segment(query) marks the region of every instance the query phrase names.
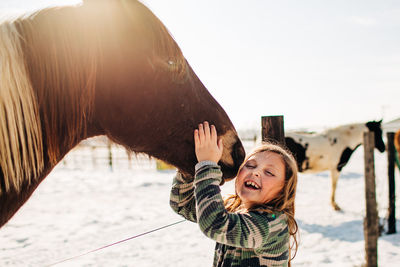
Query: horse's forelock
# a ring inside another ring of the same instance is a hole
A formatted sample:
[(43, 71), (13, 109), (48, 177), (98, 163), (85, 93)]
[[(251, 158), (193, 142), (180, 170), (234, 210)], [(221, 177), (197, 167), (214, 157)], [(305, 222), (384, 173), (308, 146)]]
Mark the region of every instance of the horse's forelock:
[(121, 0), (122, 9), (132, 21), (141, 35), (147, 39), (147, 43), (155, 55), (157, 57), (163, 61), (165, 67), (174, 74), (176, 81), (178, 81), (182, 79), (187, 71), (187, 64), (181, 50), (164, 24), (154, 15), (152, 11), (139, 1), (129, 1)]
[(42, 135), (36, 100), (33, 92), (31, 83), (28, 77), (26, 69), (20, 42), (20, 36), (13, 22), (6, 22), (0, 25), (0, 169), (3, 174), (3, 180), (1, 181), (0, 194), (11, 190), (19, 192), (23, 183), (31, 184), (31, 180), (36, 178), (43, 167), (43, 158)]
[[(101, 14), (102, 17), (95, 18), (97, 24), (104, 28), (106, 33), (108, 27), (114, 34), (120, 31), (120, 35), (127, 35), (125, 36), (115, 36), (125, 41), (125, 38), (134, 37), (130, 40), (136, 43), (135, 45), (141, 44), (143, 46), (134, 48), (138, 50), (142, 49), (146, 50), (146, 53), (157, 67), (154, 69), (172, 71), (177, 81), (183, 77), (187, 70), (187, 63), (179, 47), (166, 27), (151, 10), (139, 1), (133, 0), (85, 0), (83, 6), (88, 13), (97, 14)], [(111, 19), (113, 27), (109, 28), (109, 25), (102, 25), (102, 23), (108, 23)], [(124, 46), (120, 40), (118, 45)]]

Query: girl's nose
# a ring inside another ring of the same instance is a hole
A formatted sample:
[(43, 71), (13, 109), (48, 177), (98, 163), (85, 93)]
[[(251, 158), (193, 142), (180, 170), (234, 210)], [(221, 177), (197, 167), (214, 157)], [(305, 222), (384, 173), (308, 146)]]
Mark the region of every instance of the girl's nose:
[(254, 176), (259, 177), (260, 177), (260, 173), (258, 171), (254, 171), (254, 174), (253, 172)]

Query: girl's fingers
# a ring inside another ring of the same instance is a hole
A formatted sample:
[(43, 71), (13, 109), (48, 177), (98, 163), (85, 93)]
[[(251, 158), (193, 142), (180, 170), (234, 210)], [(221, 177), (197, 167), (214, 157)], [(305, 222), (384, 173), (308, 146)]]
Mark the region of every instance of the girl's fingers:
[(198, 124), (198, 129), (194, 129), (194, 134), (195, 150), (196, 156), (198, 161), (210, 160), (217, 163), (221, 158), (223, 150), (223, 145), (222, 138), (218, 140), (218, 137), (216, 127), (213, 125), (210, 126), (208, 122), (204, 121), (206, 122)]
[(204, 130), (202, 122), (200, 125), (199, 123), (199, 130), (198, 128), (199, 136), (199, 144), (202, 144), (204, 142), (204, 138), (205, 134), (204, 136)]
[(218, 146), (217, 141), (218, 143), (218, 137), (216, 127), (213, 125), (210, 126), (208, 122), (206, 120), (204, 123), (200, 123), (198, 126), (198, 130), (196, 129), (194, 133), (195, 137), (195, 142), (199, 145), (206, 145), (206, 143), (215, 144)]
[(199, 137), (199, 133), (198, 129), (195, 129), (194, 134), (194, 138), (195, 146), (198, 146), (200, 143)]
[(204, 124), (204, 130), (205, 138), (206, 140), (210, 140), (210, 129), (209, 125), (207, 121), (205, 121)]
[(216, 127), (213, 125), (211, 125), (211, 141), (217, 143), (217, 134)]

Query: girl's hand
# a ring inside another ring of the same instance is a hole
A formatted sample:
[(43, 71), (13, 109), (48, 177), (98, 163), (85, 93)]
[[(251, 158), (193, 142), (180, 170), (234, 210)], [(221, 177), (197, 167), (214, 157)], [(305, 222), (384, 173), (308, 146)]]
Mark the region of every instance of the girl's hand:
[(214, 125), (209, 126), (208, 122), (204, 121), (206, 122), (199, 124), (199, 129), (194, 130), (195, 151), (198, 162), (205, 161), (212, 161), (216, 163), (220, 160), (222, 155), (223, 149), (223, 144), (222, 139), (218, 139), (217, 133), (216, 129)]

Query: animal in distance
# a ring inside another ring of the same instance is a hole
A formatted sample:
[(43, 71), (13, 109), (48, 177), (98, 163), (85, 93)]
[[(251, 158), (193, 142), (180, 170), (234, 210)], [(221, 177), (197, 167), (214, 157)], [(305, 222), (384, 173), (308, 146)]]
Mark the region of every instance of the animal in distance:
[(331, 192), (331, 204), (335, 210), (341, 210), (335, 200), (335, 194), (338, 180), (342, 169), (348, 162), (352, 154), (363, 142), (363, 133), (369, 131), (375, 132), (375, 147), (381, 152), (385, 152), (385, 145), (382, 138), (382, 134), (381, 121), (371, 121), (366, 123), (359, 123), (344, 125), (329, 129), (319, 133), (303, 133), (289, 132), (285, 134), (285, 139), (286, 145), (296, 158), (299, 171), (305, 173), (316, 173), (329, 170), (331, 174), (331, 181), (332, 185)]

